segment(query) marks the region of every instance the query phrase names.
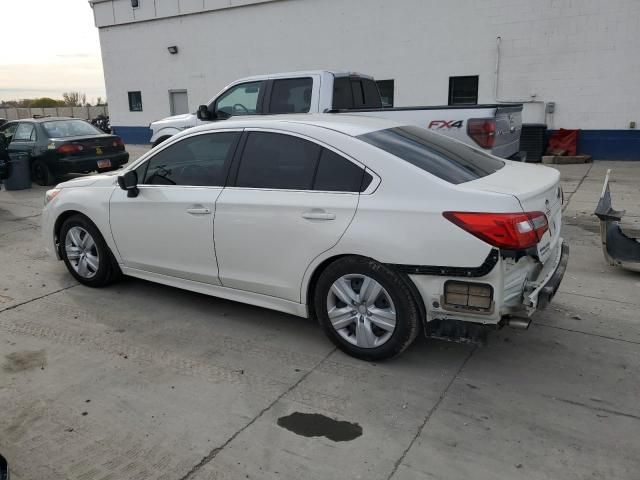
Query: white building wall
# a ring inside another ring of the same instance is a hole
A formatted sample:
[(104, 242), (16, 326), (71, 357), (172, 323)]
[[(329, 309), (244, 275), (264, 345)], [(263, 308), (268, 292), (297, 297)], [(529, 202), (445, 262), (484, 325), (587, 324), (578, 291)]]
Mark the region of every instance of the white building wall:
[[(500, 100), (556, 102), (556, 114), (545, 118), (543, 103), (526, 105), (525, 122), (548, 122), (551, 128), (627, 129), (630, 121), (640, 121), (640, 95), (636, 94), (640, 79), (640, 0), (393, 0), (269, 0), (240, 8), (227, 7), (254, 1), (208, 0), (140, 0), (140, 9), (132, 9), (129, 0), (105, 0), (93, 5), (99, 27), (107, 91), (112, 125), (146, 126), (152, 121), (169, 115), (169, 90), (187, 89), (192, 112), (230, 82), (247, 75), (306, 69), (346, 69), (370, 74), (379, 79), (395, 79), (395, 106), (447, 104), (449, 76), (479, 75), (479, 103), (495, 103), (496, 36), (501, 36)], [(143, 112), (128, 112), (127, 91), (142, 91)], [(166, 47), (175, 45), (180, 49), (178, 55), (170, 55)], [(210, 8), (223, 8), (215, 11), (201, 12)]]

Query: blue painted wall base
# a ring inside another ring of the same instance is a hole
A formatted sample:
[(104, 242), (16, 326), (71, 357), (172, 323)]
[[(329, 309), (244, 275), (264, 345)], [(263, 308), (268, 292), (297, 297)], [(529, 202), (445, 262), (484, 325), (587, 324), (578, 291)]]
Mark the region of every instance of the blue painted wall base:
[(112, 126), (113, 133), (121, 137), (126, 144), (149, 144), (152, 132), (148, 127), (128, 126)]
[[(628, 130), (580, 130), (578, 141), (577, 152), (579, 154), (591, 155), (594, 160), (630, 160), (640, 161), (640, 130)], [(555, 130), (548, 130), (546, 138), (548, 139)]]
[(594, 160), (640, 160), (640, 130), (581, 130), (579, 135), (578, 146), (578, 153), (591, 155)]

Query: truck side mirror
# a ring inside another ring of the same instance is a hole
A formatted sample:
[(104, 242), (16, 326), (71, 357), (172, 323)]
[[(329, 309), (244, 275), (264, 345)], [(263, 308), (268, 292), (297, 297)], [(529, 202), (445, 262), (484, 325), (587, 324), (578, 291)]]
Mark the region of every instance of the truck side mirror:
[(131, 170), (126, 172), (122, 175), (118, 176), (117, 180), (119, 185), (121, 189), (127, 191), (127, 197), (132, 198), (138, 196), (139, 190), (137, 186), (138, 180), (137, 174), (135, 170)]
[(211, 120), (216, 117), (209, 111), (209, 109), (207, 105), (200, 105), (198, 108), (197, 113), (197, 117), (199, 120), (206, 121)]

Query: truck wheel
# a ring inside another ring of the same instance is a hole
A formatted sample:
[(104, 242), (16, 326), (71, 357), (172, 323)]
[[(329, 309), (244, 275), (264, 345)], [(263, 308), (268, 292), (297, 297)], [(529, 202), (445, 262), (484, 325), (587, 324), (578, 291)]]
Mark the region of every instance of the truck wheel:
[(64, 222), (61, 228), (59, 237), (60, 241), (60, 253), (68, 270), (80, 283), (92, 287), (102, 287), (118, 279), (121, 275), (120, 269), (104, 239), (97, 228), (89, 219), (82, 215), (73, 215)]
[(47, 164), (41, 159), (37, 159), (33, 161), (31, 170), (32, 180), (39, 185), (44, 186), (51, 185), (55, 183), (55, 179), (50, 170)]
[(335, 345), (346, 353), (360, 359), (371, 361), (391, 358), (403, 352), (415, 339), (419, 331), (420, 319), (419, 309), (406, 282), (397, 274), (383, 265), (369, 258), (352, 256), (342, 258), (331, 264), (322, 272), (318, 280), (314, 294), (314, 307), (319, 320), (325, 332)]
[(153, 143), (152, 147), (155, 147), (159, 145), (168, 139), (172, 137), (168, 136), (164, 136), (162, 137), (161, 137)]

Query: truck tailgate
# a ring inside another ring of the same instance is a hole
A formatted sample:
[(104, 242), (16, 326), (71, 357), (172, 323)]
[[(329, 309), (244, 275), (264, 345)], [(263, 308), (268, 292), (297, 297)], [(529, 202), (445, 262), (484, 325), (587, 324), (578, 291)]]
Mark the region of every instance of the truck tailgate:
[(506, 105), (497, 107), (495, 112), (496, 126), (496, 131), (494, 147), (491, 152), (495, 155), (505, 158), (510, 157), (519, 151), (519, 147), (522, 124), (522, 105)]
[(495, 119), (495, 139), (494, 146), (491, 150), (483, 148), (487, 152), (503, 158), (509, 158), (518, 153), (522, 121), (522, 104), (511, 104), (499, 105), (493, 104), (491, 105), (467, 105), (425, 107), (421, 106), (377, 109), (343, 110), (338, 113), (385, 118), (406, 125), (413, 125), (433, 131), (476, 147), (481, 148), (468, 134), (468, 119)]

